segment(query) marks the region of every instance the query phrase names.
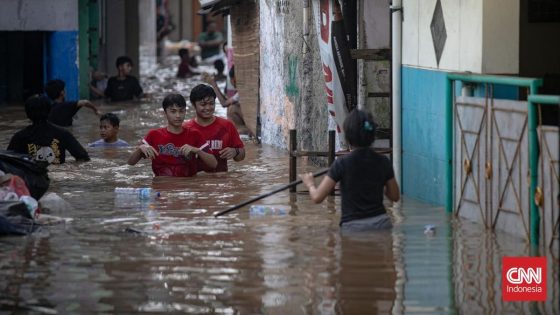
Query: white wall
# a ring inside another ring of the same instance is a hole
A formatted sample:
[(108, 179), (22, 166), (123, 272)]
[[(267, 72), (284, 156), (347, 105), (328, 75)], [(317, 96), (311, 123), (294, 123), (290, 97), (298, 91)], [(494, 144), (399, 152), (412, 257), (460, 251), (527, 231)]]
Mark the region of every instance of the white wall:
[(403, 32), (403, 65), (454, 71), (462, 71), (481, 72), (482, 44), (482, 0), (463, 1), (451, 0), (441, 0), (447, 37), (439, 65), (437, 63), (430, 27), (437, 0), (403, 0), (404, 11)]
[(0, 3), (0, 30), (5, 31), (72, 31), (78, 29), (78, 0), (51, 0), (47, 1), (41, 0), (2, 0)]
[(476, 73), (488, 73), (515, 74), (519, 72), (519, 0), (494, 0), (490, 1), (476, 0), (465, 1), (449, 0), (441, 0), (445, 23), (447, 38), (439, 65), (437, 64), (430, 26), (437, 0), (404, 0), (403, 45), (403, 64), (410, 66), (455, 71), (470, 71)]

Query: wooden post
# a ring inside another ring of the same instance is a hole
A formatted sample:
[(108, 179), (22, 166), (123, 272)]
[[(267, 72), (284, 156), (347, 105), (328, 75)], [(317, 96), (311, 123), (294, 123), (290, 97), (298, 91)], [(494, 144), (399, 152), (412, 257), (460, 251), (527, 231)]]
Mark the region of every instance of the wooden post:
[[(329, 168), (334, 162), (335, 158), (335, 149), (336, 151), (335, 144), (335, 131), (333, 130), (329, 130), (328, 137), (328, 164)], [(333, 189), (330, 194), (333, 195), (335, 194), (335, 189)]]
[[(297, 173), (297, 156), (296, 152), (297, 148), (297, 133), (295, 129), (291, 129), (289, 135), (289, 155), (290, 159), (289, 164), (289, 182), (293, 182), (296, 181)], [(291, 187), (290, 188), (290, 192), (296, 192), (296, 187), (295, 185)]]
[(333, 130), (329, 130), (328, 137), (328, 166), (330, 167), (334, 161), (335, 159), (335, 131)]

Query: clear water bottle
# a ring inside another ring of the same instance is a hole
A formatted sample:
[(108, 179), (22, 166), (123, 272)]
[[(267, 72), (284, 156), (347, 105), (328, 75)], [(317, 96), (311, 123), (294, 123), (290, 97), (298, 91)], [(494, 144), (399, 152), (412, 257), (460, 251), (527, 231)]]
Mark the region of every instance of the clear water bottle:
[[(140, 188), (120, 187), (116, 187), (114, 192), (118, 195), (135, 196), (140, 200), (147, 200), (151, 198), (154, 194), (152, 194), (152, 189), (148, 187), (149, 188)], [(154, 195), (159, 198), (159, 192)]]
[(265, 205), (252, 205), (250, 208), (250, 215), (253, 216), (278, 215), (286, 215), (287, 213), (286, 209)]

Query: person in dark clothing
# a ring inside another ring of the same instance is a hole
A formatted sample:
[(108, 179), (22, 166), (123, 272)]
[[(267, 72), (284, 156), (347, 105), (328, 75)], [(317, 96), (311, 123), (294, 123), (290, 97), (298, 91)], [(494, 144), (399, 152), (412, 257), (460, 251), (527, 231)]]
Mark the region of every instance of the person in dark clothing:
[(25, 103), (25, 111), (27, 116), (33, 123), (14, 134), (9, 143), (7, 149), (20, 153), (29, 154), (37, 161), (47, 162), (50, 164), (60, 164), (65, 162), (65, 151), (68, 150), (73, 157), (78, 161), (89, 161), (90, 159), (87, 152), (70, 132), (47, 121), (51, 108), (51, 100), (45, 96), (35, 95), (27, 99)]
[(101, 113), (97, 107), (88, 100), (68, 101), (65, 100), (66, 93), (65, 86), (65, 82), (61, 80), (56, 79), (48, 82), (45, 87), (45, 92), (49, 98), (53, 101), (51, 110), (48, 119), (51, 123), (65, 127), (72, 126), (74, 115), (83, 107), (90, 108), (98, 117)]
[(132, 100), (135, 98), (141, 98), (147, 96), (140, 85), (138, 79), (130, 74), (133, 66), (132, 61), (128, 56), (119, 56), (116, 61), (116, 67), (118, 71), (118, 75), (110, 78), (104, 93), (109, 100), (114, 102)]
[(315, 188), (314, 176), (310, 173), (300, 175), (300, 177), (309, 190), (310, 197), (316, 203), (321, 203), (334, 188), (336, 183), (340, 181), (342, 215), (340, 223), (342, 231), (364, 231), (391, 228), (392, 224), (383, 204), (383, 195), (387, 196), (391, 201), (396, 202), (400, 199), (400, 193), (397, 181), (396, 181), (391, 163), (388, 158), (375, 152), (371, 146), (375, 139), (375, 132), (376, 126), (370, 113), (355, 109), (348, 116), (345, 120), (343, 126), (346, 138), (352, 149), (351, 153), (334, 161), (328, 173), (323, 179), (319, 186)]
[(226, 75), (224, 75), (225, 64), (224, 63), (221, 59), (219, 59), (214, 62), (214, 68), (215, 68), (217, 73), (214, 78), (215, 78), (216, 81), (223, 81), (227, 79)]
[(179, 49), (178, 53), (181, 59), (181, 61), (178, 68), (177, 75), (178, 78), (185, 78), (190, 77), (194, 75), (198, 75), (201, 74), (197, 72), (192, 69), (197, 67), (197, 63), (195, 57), (190, 57), (189, 50), (184, 48), (180, 49)]
[(210, 22), (207, 26), (206, 31), (200, 34), (198, 43), (201, 48), (201, 58), (210, 62), (212, 62), (220, 56), (221, 47), (224, 42), (223, 36), (221, 32), (216, 31), (217, 26), (215, 22)]

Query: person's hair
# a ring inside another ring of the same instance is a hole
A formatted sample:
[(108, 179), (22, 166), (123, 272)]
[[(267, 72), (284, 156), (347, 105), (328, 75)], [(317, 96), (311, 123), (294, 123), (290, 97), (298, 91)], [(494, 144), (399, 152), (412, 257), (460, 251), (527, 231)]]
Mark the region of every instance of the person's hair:
[(181, 108), (186, 108), (186, 101), (184, 97), (182, 95), (178, 94), (169, 94), (163, 99), (162, 106), (164, 110), (164, 111), (168, 108), (174, 105), (175, 105)]
[(204, 84), (200, 84), (196, 86), (191, 90), (191, 92), (189, 98), (193, 106), (195, 106), (195, 102), (202, 100), (210, 96), (211, 97), (215, 99), (216, 98), (216, 94), (213, 89), (213, 88), (208, 85)]
[(214, 62), (214, 66), (218, 73), (219, 74), (223, 74), (224, 68), (225, 70), (225, 65), (223, 61), (219, 59)]
[(130, 63), (131, 66), (133, 66), (133, 63), (130, 57), (126, 56), (119, 56), (116, 60), (116, 67), (119, 68), (119, 66), (128, 63)]
[(48, 97), (53, 100), (57, 99), (65, 88), (65, 82), (61, 80), (57, 79), (55, 79), (47, 82), (45, 86), (45, 92)]
[(234, 66), (232, 66), (229, 72), (229, 76), (230, 78), (234, 78), (235, 77), (235, 73)]
[(345, 137), (347, 141), (351, 146), (356, 147), (369, 147), (373, 143), (375, 139), (376, 125), (374, 121), (371, 113), (362, 110), (354, 109), (346, 118), (343, 124), (343, 128), (345, 133)]
[(120, 123), (120, 118), (119, 120), (118, 116), (113, 113), (104, 113), (100, 118), (100, 122), (104, 121), (108, 121), (113, 127), (119, 127)]
[(182, 59), (185, 54), (188, 58), (190, 56), (189, 51), (189, 50), (185, 48), (181, 48), (180, 50), (179, 48), (178, 54)]
[(25, 111), (27, 116), (34, 124), (46, 122), (48, 118), (51, 109), (52, 103), (50, 99), (46, 96), (42, 95), (37, 95), (37, 94), (28, 98), (25, 102)]

